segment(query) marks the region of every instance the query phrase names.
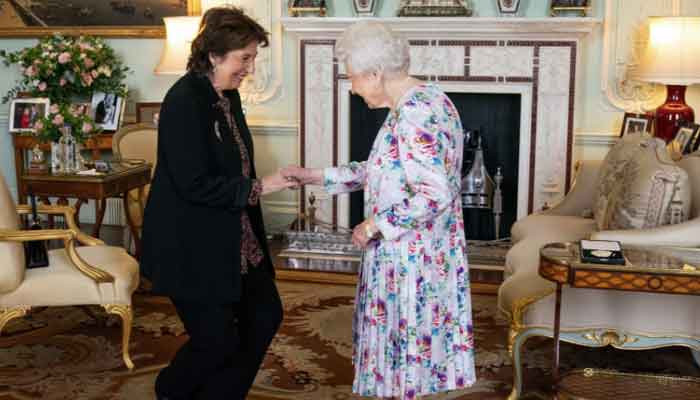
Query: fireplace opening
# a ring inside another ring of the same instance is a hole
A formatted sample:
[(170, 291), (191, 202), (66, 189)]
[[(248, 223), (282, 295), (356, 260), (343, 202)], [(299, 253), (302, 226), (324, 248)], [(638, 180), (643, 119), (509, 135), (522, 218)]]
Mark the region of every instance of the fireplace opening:
[[(458, 110), (465, 132), (470, 131), (472, 139), (470, 143), (465, 143), (463, 160), (462, 175), (466, 175), (471, 168), (477, 144), (477, 137), (481, 137), (485, 165), (488, 173), (493, 179), (499, 166), (504, 179), (501, 184), (503, 212), (500, 217), (500, 238), (507, 237), (517, 216), (518, 178), (521, 98), (520, 94), (502, 93), (447, 93)], [(350, 160), (366, 160), (369, 155), (375, 136), (388, 114), (388, 109), (369, 109), (360, 96), (347, 93), (350, 97)], [(495, 240), (494, 215), (491, 209), (482, 209), (464, 208), (465, 238), (475, 240)], [(364, 220), (363, 192), (355, 192), (350, 195), (350, 226), (353, 227)]]

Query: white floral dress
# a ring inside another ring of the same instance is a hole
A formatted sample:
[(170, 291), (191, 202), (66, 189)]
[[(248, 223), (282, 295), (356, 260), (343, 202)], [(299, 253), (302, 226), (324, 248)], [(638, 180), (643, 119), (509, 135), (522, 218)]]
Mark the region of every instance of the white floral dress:
[(411, 89), (402, 97), (396, 110), (388, 115), (375, 140), (368, 161), (324, 169), (324, 185), (331, 194), (366, 189), (365, 212), (373, 217), (382, 235), (382, 239), (372, 241), (364, 252), (356, 298), (353, 326), (353, 361), (355, 372), (353, 391), (361, 395), (410, 399), (420, 395), (468, 387), (475, 382), (473, 338), (469, 277), (460, 194), (460, 170), (462, 162), (463, 138), (462, 126), (456, 109), (447, 96), (433, 84), (422, 84)]

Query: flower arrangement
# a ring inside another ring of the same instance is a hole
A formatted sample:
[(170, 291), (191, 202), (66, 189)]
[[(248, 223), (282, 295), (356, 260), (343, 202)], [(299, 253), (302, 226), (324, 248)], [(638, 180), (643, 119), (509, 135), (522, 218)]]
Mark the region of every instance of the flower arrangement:
[(41, 141), (46, 142), (57, 142), (62, 135), (61, 128), (67, 126), (71, 126), (71, 133), (77, 142), (82, 144), (91, 136), (100, 132), (101, 130), (87, 114), (81, 105), (60, 105), (55, 103), (50, 106), (48, 115), (40, 118), (34, 123), (36, 134)]
[(5, 65), (18, 64), (21, 70), (22, 76), (19, 80), (17, 86), (10, 90), (2, 99), (4, 104), (20, 92), (27, 92), (33, 97), (49, 97), (53, 103), (68, 103), (72, 98), (89, 96), (94, 91), (114, 93), (120, 96), (126, 95), (126, 86), (122, 83), (129, 70), (116, 55), (113, 49), (106, 44), (103, 39), (94, 37), (67, 37), (56, 35), (42, 38), (35, 46), (12, 52), (0, 51), (1, 56)]

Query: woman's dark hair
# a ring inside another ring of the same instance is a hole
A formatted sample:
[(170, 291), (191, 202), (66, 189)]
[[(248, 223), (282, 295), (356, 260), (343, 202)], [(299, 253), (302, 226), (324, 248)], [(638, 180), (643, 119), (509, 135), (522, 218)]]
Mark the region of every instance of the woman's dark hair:
[(198, 34), (192, 43), (190, 55), (186, 69), (202, 74), (209, 73), (213, 67), (209, 59), (210, 54), (221, 57), (225, 56), (229, 51), (244, 48), (254, 41), (266, 48), (269, 44), (267, 31), (239, 8), (233, 7), (215, 7), (210, 9), (203, 15)]

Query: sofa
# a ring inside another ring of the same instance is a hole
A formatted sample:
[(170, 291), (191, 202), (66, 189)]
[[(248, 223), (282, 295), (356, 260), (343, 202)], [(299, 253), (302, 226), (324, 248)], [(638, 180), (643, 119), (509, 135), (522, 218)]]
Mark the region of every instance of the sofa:
[[(553, 337), (554, 301), (555, 284), (538, 276), (540, 247), (548, 243), (587, 239), (616, 240), (624, 244), (650, 246), (667, 245), (671, 246), (700, 247), (700, 154), (688, 155), (676, 163), (671, 159), (662, 141), (646, 136), (620, 138), (603, 161), (583, 161), (578, 164), (572, 188), (560, 203), (550, 209), (524, 217), (516, 222), (511, 229), (512, 248), (506, 254), (505, 279), (498, 291), (498, 308), (510, 321), (508, 348), (514, 367), (514, 384), (509, 399), (518, 399), (522, 392), (521, 352), (526, 341), (533, 336)], [(648, 349), (669, 346), (684, 346), (691, 349), (696, 361), (700, 361), (700, 296), (691, 296), (588, 289), (573, 289), (565, 285), (562, 291), (561, 340), (583, 346), (600, 347), (609, 345), (622, 349)]]

